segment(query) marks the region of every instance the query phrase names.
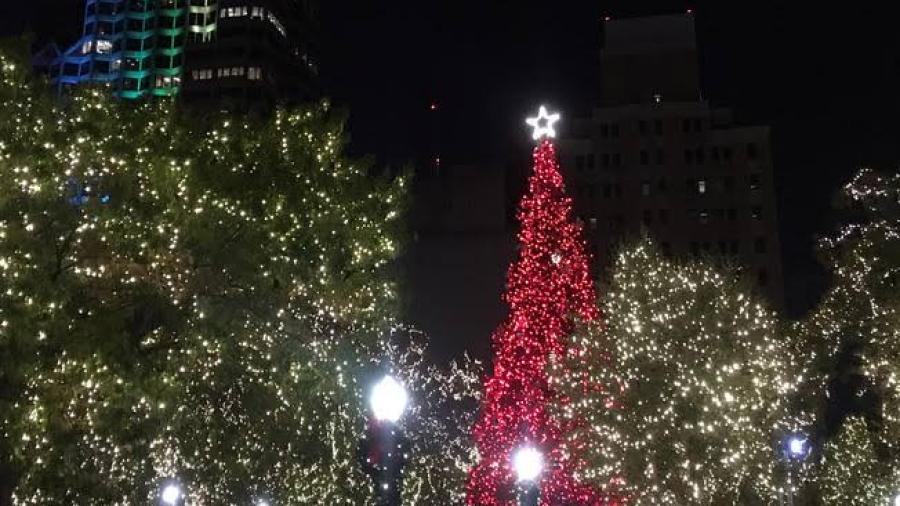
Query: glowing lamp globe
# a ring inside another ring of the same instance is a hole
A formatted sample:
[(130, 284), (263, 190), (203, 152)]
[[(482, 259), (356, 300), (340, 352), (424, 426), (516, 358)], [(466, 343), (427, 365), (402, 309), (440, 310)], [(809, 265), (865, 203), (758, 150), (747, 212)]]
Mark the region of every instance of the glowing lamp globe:
[(373, 386), (370, 396), (370, 406), (376, 419), (385, 422), (396, 423), (400, 418), (405, 410), (408, 403), (408, 395), (404, 387), (396, 380), (390, 376), (386, 376)]
[(805, 456), (807, 449), (807, 439), (797, 436), (792, 436), (788, 441), (788, 451), (791, 457), (798, 458)]
[(535, 482), (543, 471), (543, 458), (541, 452), (532, 447), (524, 447), (515, 451), (512, 458), (513, 467), (516, 474), (518, 482)]
[(893, 506), (900, 506), (900, 493), (898, 493), (895, 497), (893, 502)]
[(174, 484), (167, 484), (163, 489), (161, 495), (161, 499), (163, 504), (169, 506), (173, 506), (177, 505), (179, 501), (182, 497), (182, 492), (179, 486)]

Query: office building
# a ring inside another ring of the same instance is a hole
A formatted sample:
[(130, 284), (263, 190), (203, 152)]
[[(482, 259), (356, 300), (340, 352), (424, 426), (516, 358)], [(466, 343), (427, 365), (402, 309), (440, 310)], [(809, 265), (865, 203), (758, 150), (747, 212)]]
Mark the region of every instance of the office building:
[(116, 96), (126, 99), (183, 95), (188, 101), (229, 99), (244, 104), (310, 98), (315, 67), (309, 56), (307, 42), (313, 4), (308, 0), (86, 0), (82, 37), (63, 52), (52, 44), (34, 56), (34, 66), (48, 75), (60, 94), (70, 87), (83, 84), (108, 84)]
[(649, 233), (667, 254), (685, 257), (707, 256), (740, 265), (776, 306), (783, 306), (783, 280), (769, 127), (736, 125), (729, 109), (713, 107), (701, 98), (698, 60), (693, 17), (689, 14), (606, 21), (601, 61), (601, 103), (589, 118), (574, 121), (571, 131), (561, 143), (562, 162), (568, 184), (601, 272), (609, 263), (612, 252), (621, 239)]

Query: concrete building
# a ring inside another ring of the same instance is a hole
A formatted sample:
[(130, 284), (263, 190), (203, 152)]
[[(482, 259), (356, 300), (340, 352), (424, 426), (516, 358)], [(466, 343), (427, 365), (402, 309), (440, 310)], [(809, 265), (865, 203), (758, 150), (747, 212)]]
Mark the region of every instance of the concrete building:
[(783, 280), (769, 127), (735, 125), (730, 109), (713, 108), (701, 98), (694, 19), (690, 14), (606, 21), (601, 61), (601, 104), (588, 119), (575, 120), (561, 145), (561, 161), (578, 214), (582, 219), (600, 271), (605, 267), (616, 244), (623, 238), (649, 232), (667, 253), (678, 256), (711, 256), (741, 265), (776, 307), (784, 306)]

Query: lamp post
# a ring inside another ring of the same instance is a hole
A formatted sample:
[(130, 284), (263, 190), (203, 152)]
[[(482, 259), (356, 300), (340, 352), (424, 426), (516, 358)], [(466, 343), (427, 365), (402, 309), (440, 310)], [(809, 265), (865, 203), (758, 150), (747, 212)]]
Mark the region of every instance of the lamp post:
[(529, 446), (524, 446), (516, 449), (512, 456), (512, 462), (513, 468), (516, 474), (516, 479), (518, 486), (519, 506), (538, 506), (540, 494), (540, 476), (543, 471), (543, 457), (540, 451), (533, 447)]
[(401, 474), (406, 458), (406, 440), (398, 423), (406, 410), (408, 402), (408, 394), (405, 388), (394, 378), (388, 375), (379, 380), (371, 389), (369, 403), (373, 417), (369, 424), (366, 436), (361, 445), (361, 459), (363, 467), (373, 480), (375, 487), (377, 506), (399, 506), (401, 502)]
[(184, 504), (185, 496), (181, 487), (176, 482), (168, 482), (162, 487), (160, 495), (160, 501), (162, 506), (181, 506)]
[(784, 495), (786, 499), (781, 502), (789, 506), (794, 506), (794, 469), (796, 465), (804, 460), (810, 451), (810, 443), (807, 437), (801, 434), (793, 434), (788, 437), (784, 444), (784, 452), (786, 460), (786, 485)]

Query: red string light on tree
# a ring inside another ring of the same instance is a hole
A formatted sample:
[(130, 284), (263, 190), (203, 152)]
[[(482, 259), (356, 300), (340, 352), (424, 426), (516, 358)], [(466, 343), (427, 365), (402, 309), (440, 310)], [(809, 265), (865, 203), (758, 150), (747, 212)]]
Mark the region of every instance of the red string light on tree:
[(576, 480), (574, 476), (579, 468), (579, 457), (571, 446), (564, 452), (561, 443), (569, 427), (551, 415), (547, 406), (558, 397), (548, 380), (547, 369), (551, 357), (566, 353), (565, 337), (573, 330), (575, 316), (591, 322), (599, 317), (580, 226), (573, 217), (571, 199), (566, 196), (553, 141), (558, 114), (550, 114), (542, 106), (539, 115), (526, 121), (534, 128), (533, 138), (539, 143), (534, 152), (534, 170), (518, 213), (521, 229), (518, 236), (520, 247), (519, 257), (510, 268), (504, 301), (509, 305), (509, 316), (492, 337), (495, 356), (493, 373), (486, 381), (482, 413), (473, 432), (481, 460), (470, 472), (466, 502), (471, 506), (509, 506), (515, 504), (516, 484), (510, 458), (516, 448), (527, 445), (537, 448), (544, 457), (545, 465), (540, 480), (540, 504), (546, 506), (616, 504), (600, 492)]

